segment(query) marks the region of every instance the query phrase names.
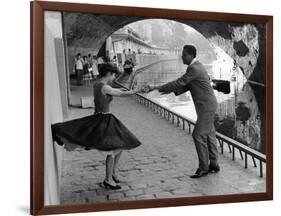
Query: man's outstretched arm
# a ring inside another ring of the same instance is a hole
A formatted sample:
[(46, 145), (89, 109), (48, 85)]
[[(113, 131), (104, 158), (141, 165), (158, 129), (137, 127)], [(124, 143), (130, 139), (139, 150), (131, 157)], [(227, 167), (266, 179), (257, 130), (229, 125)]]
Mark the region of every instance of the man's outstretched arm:
[(151, 90), (157, 90), (162, 93), (165, 94), (167, 94), (173, 92), (177, 95), (187, 91), (188, 89), (188, 87), (187, 87), (190, 82), (195, 79), (197, 75), (195, 70), (193, 68), (189, 68), (186, 73), (179, 78), (173, 81), (166, 83), (167, 84), (151, 87), (150, 86)]

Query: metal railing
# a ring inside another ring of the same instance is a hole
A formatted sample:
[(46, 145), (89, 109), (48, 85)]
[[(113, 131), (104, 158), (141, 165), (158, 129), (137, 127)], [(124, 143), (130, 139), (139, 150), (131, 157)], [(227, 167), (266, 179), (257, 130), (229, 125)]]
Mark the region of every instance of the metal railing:
[[(259, 152), (246, 146), (241, 143), (230, 138), (216, 131), (216, 137), (218, 141), (220, 146), (221, 154), (225, 153), (224, 152), (224, 147), (227, 146), (229, 151), (232, 155), (232, 160), (235, 161), (235, 154), (238, 149), (241, 159), (245, 161), (244, 164), (245, 168), (248, 168), (248, 157), (251, 157), (253, 162), (254, 167), (257, 167), (257, 159), (259, 162), (259, 169), (260, 177), (263, 177), (263, 163), (266, 163), (266, 156)], [(187, 130), (190, 135), (192, 127), (194, 127), (195, 123), (194, 121), (160, 104), (145, 97), (140, 94), (136, 94), (136, 100), (140, 103), (151, 109), (154, 112), (160, 115), (160, 116), (182, 128), (183, 130)]]

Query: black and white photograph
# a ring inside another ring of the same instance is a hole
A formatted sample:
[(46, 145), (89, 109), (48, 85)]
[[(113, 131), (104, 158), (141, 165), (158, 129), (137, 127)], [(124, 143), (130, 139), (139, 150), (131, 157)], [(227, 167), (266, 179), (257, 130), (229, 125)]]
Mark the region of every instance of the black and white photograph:
[(44, 11), (44, 205), (63, 205), (109, 203), (127, 201), (152, 200), (261, 193), (266, 193), (266, 164), (267, 160), (266, 127), (266, 24), (182, 19), (166, 19), (157, 17), (113, 15), (98, 13), (59, 11)]

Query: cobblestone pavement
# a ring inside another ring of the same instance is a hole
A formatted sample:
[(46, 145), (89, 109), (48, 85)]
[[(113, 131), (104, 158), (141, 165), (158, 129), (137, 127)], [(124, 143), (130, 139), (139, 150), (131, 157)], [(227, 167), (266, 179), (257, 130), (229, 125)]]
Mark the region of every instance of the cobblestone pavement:
[[(131, 200), (154, 199), (199, 196), (249, 193), (265, 191), (265, 178), (260, 178), (257, 168), (250, 164), (248, 169), (243, 168), (243, 161), (237, 157), (237, 161), (232, 161), (229, 153), (220, 156), (219, 160), (221, 168), (221, 172), (198, 179), (191, 179), (189, 176), (195, 172), (197, 167), (197, 156), (192, 138), (187, 132), (182, 130), (175, 125), (163, 119), (137, 102), (132, 96), (125, 98), (115, 98), (112, 103), (111, 111), (137, 136), (142, 143), (141, 147), (128, 151), (124, 151), (120, 160), (119, 173), (122, 189), (118, 190), (110, 190), (103, 188), (102, 184), (105, 174), (105, 164), (104, 166), (105, 155), (95, 150), (87, 151), (78, 148), (70, 150), (71, 145), (67, 145), (69, 149), (64, 151), (63, 170), (61, 193), (61, 200), (63, 204), (109, 202)], [(93, 113), (93, 109), (81, 109), (73, 108), (70, 112), (70, 119), (84, 116)]]

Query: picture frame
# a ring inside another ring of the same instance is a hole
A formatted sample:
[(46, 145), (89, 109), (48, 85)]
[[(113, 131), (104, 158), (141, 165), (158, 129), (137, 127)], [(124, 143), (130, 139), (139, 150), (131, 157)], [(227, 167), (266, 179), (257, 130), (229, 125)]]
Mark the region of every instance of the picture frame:
[[(30, 45), (30, 65), (31, 69), (30, 74), (30, 96), (31, 100), (30, 105), (31, 108), (30, 113), (31, 117), (30, 122), (31, 136), (30, 147), (30, 212), (32, 215), (43, 214), (56, 214), (86, 212), (149, 208), (209, 204), (228, 203), (269, 200), (273, 200), (273, 17), (265, 15), (254, 15), (227, 13), (165, 9), (134, 7), (100, 5), (41, 1), (34, 1), (30, 3)], [(121, 16), (130, 16), (155, 17), (165, 19), (177, 19), (201, 21), (240, 23), (252, 23), (265, 25), (266, 42), (265, 46), (266, 54), (265, 58), (266, 70), (265, 74), (266, 98), (266, 121), (265, 125), (266, 157), (266, 192), (262, 193), (251, 193), (209, 196), (170, 198), (166, 199), (142, 200), (132, 200), (119, 202), (63, 205), (44, 205), (44, 105), (44, 11), (56, 11), (103, 14)]]

